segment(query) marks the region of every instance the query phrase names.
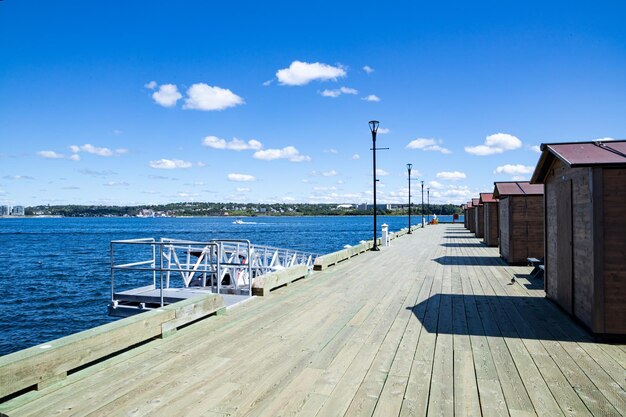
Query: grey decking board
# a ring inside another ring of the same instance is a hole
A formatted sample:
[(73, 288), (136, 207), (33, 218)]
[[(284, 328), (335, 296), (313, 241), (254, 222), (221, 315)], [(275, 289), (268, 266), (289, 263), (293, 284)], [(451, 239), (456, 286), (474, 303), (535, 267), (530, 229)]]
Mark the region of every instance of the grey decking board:
[[(77, 415), (92, 410), (97, 414), (121, 415), (137, 408), (137, 415), (164, 412), (173, 416), (228, 413), (253, 416), (288, 415), (322, 416), (327, 415), (424, 415), (450, 411), (450, 392), (455, 415), (471, 414), (459, 401), (469, 398), (473, 415), (478, 397), (481, 415), (492, 416), (521, 412), (541, 415), (553, 411), (555, 401), (565, 414), (582, 415), (619, 412), (624, 390), (616, 381), (623, 366), (624, 345), (601, 345), (592, 343), (587, 333), (544, 298), (541, 290), (524, 287), (525, 279), (509, 286), (510, 277), (526, 268), (504, 266), (497, 258), (497, 248), (444, 245), (440, 243), (477, 242), (459, 226), (441, 225), (426, 228), (395, 240), (379, 253), (367, 253), (315, 274), (311, 278), (278, 290), (266, 299), (255, 298), (219, 316), (189, 326), (170, 337), (142, 347), (140, 355), (131, 355), (123, 362), (112, 358), (110, 369), (102, 362), (96, 372), (85, 371), (84, 379), (72, 375), (67, 381), (30, 396), (33, 404), (20, 405), (11, 415), (71, 414), (68, 408), (79, 399), (90, 400), (73, 408)], [(155, 367), (170, 379), (162, 382), (149, 372)], [(198, 367), (180, 366), (197, 357)], [(545, 382), (532, 386), (539, 373)], [(531, 365), (531, 372), (517, 368)], [(458, 387), (462, 380), (472, 387)], [(511, 394), (515, 382), (519, 393)], [(449, 388), (440, 381), (452, 381)], [(410, 374), (402, 371), (410, 364)]]

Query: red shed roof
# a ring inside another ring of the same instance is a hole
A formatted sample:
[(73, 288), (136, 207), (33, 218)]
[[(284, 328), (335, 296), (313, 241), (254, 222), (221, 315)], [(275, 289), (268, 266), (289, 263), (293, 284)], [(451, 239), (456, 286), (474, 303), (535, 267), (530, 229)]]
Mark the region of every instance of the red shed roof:
[(500, 198), (505, 196), (524, 195), (543, 195), (543, 184), (531, 184), (526, 181), (522, 182), (495, 182), (494, 187), (493, 198)]
[(568, 143), (563, 143), (541, 144), (542, 154), (531, 179), (531, 183), (542, 183), (556, 157), (568, 166), (574, 168), (578, 167), (601, 166), (621, 166), (626, 167), (626, 140), (620, 140), (618, 141), (599, 141)]
[(472, 205), (475, 206), (479, 205), (480, 203), (479, 198), (472, 198)]
[(480, 193), (480, 203), (493, 203), (498, 202), (498, 199), (497, 199), (493, 197), (493, 193)]
[(466, 206), (467, 209), (468, 207), (468, 209), (473, 207), (472, 201), (469, 201)]

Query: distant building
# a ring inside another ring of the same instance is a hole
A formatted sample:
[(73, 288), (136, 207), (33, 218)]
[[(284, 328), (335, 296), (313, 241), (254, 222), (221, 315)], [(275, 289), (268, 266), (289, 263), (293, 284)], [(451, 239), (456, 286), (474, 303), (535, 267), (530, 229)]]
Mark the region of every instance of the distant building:
[(10, 208), (11, 210), (10, 206), (6, 205), (1, 205), (0, 208), (0, 215), (2, 216), (6, 216), (10, 215), (11, 211)]
[(25, 214), (25, 210), (23, 206), (21, 206), (17, 205), (19, 206), (14, 206), (11, 211), (11, 214), (14, 216), (24, 216)]
[(149, 209), (141, 209), (137, 214), (136, 218), (137, 217), (155, 217), (155, 214), (153, 210)]
[[(373, 208), (373, 204), (362, 203), (364, 204), (360, 204), (357, 206), (357, 210), (362, 211), (372, 210)], [(390, 210), (392, 209), (392, 205), (390, 204), (376, 204), (377, 210)]]

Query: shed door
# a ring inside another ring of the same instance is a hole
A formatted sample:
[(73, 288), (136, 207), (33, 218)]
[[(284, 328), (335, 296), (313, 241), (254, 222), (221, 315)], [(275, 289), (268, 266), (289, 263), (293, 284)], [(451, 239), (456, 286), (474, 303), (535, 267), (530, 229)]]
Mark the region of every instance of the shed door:
[(558, 303), (569, 313), (573, 313), (573, 296), (574, 292), (573, 275), (573, 263), (572, 230), (573, 226), (572, 219), (572, 185), (571, 180), (556, 183), (557, 204), (556, 215), (557, 231), (556, 239), (557, 271), (556, 281), (557, 280)]

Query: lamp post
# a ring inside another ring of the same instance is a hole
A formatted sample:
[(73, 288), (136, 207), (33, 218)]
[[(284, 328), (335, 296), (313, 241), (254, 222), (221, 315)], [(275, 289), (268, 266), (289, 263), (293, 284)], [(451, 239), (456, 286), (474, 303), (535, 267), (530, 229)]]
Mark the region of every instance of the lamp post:
[(372, 251), (379, 251), (377, 243), (377, 216), (376, 193), (376, 181), (377, 183), (376, 174), (376, 136), (379, 124), (379, 121), (373, 120), (369, 122), (369, 126), (371, 131), (372, 137), (373, 164), (373, 211), (374, 209), (373, 218), (373, 244)]
[(424, 226), (424, 192), (423, 194), (424, 188), (424, 182), (422, 179), (421, 184), (421, 201), (422, 199), (421, 206), (421, 211), (422, 229)]
[(405, 166), (407, 166), (408, 174), (408, 234), (412, 234), (411, 227), (411, 186), (410, 188), (411, 180), (411, 173), (412, 165), (413, 164), (409, 163)]
[(430, 188), (427, 188), (427, 221), (429, 224), (430, 220), (430, 205), (429, 194)]

